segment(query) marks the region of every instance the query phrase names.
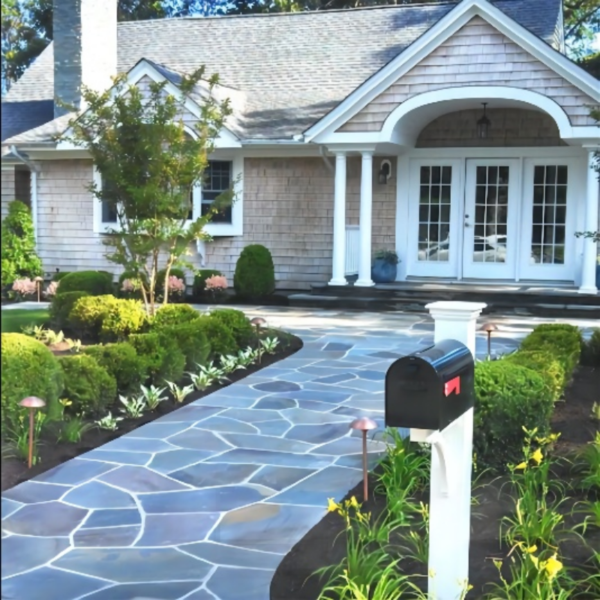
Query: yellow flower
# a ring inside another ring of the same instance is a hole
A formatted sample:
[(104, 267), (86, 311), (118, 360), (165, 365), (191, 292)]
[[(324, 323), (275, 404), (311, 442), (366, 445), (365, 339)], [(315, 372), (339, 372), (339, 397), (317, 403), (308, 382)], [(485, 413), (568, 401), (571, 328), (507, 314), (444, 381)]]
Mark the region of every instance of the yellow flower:
[(539, 565), (539, 559), (531, 554), (529, 556), (532, 562), (536, 568), (537, 569)]
[(554, 579), (554, 578), (563, 567), (563, 564), (557, 559), (557, 555), (555, 554), (546, 561), (544, 566), (549, 579), (550, 580)]
[(502, 565), (502, 561), (500, 560), (495, 559), (493, 562), (497, 569), (501, 569)]
[(526, 462), (522, 462), (516, 466), (515, 469), (516, 470), (526, 470), (527, 468), (527, 464)]
[(536, 545), (533, 545), (525, 549), (525, 552), (529, 554), (534, 554), (538, 549)]
[(435, 570), (433, 569), (429, 569), (428, 574), (430, 578), (435, 578), (436, 574)]
[(355, 496), (352, 496), (350, 500), (350, 506), (351, 506), (355, 508), (359, 508), (359, 505)]
[(536, 463), (538, 465), (542, 462), (543, 456), (542, 450), (538, 448), (533, 454), (531, 457)]
[(328, 504), (327, 508), (328, 512), (333, 512), (337, 511), (339, 507), (337, 503), (332, 499), (334, 498), (328, 498)]

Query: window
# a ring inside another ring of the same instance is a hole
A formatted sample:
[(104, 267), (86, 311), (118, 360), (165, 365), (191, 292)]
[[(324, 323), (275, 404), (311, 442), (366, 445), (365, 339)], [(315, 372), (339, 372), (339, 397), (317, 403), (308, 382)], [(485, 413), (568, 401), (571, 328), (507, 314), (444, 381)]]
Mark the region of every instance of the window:
[(27, 167), (16, 166), (14, 174), (15, 190), (15, 199), (22, 202), (31, 208), (31, 173)]
[[(201, 214), (206, 215), (215, 199), (221, 194), (231, 188), (232, 182), (232, 162), (228, 161), (210, 161), (202, 182), (201, 205)], [(227, 206), (212, 217), (211, 222), (216, 224), (221, 223), (232, 224), (232, 206)]]
[[(101, 223), (105, 226), (116, 225), (118, 221), (118, 217), (116, 208), (112, 205), (105, 201), (101, 201)], [(101, 190), (110, 190), (110, 182), (101, 176)]]
[(452, 172), (452, 166), (422, 166), (420, 172), (419, 228), (418, 261), (448, 262), (449, 258), (451, 202)]

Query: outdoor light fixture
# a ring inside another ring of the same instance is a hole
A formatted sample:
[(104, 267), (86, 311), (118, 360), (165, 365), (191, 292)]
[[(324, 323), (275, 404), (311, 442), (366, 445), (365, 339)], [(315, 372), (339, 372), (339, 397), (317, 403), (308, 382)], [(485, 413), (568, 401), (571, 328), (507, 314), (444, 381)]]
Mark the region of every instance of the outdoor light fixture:
[(491, 360), (491, 336), (493, 331), (497, 331), (498, 327), (493, 323), (486, 323), (479, 329), (487, 333), (487, 361)]
[(258, 355), (258, 363), (261, 364), (262, 353), (260, 351), (260, 328), (266, 326), (266, 320), (260, 317), (254, 317), (249, 323), (255, 328), (256, 332), (256, 348)]
[(45, 400), (32, 396), (26, 398), (19, 402), (19, 405), (29, 409), (29, 443), (28, 464), (28, 468), (32, 468), (33, 456), (33, 439), (35, 427), (34, 424), (34, 414), (36, 409), (42, 408), (46, 405)]
[(383, 160), (381, 164), (380, 170), (378, 174), (378, 180), (379, 184), (386, 185), (388, 181), (391, 176), (391, 164), (389, 160)]
[(477, 122), (478, 137), (481, 139), (485, 139), (488, 137), (491, 124), (491, 122), (488, 118), (486, 112), (487, 103), (482, 103), (483, 107), (483, 115)]
[(367, 452), (367, 432), (377, 428), (377, 423), (373, 420), (367, 417), (363, 417), (354, 420), (350, 425), (351, 429), (357, 430), (362, 432), (363, 446), (362, 444), (363, 454), (363, 487), (364, 501), (368, 501), (368, 475)]
[(42, 284), (44, 280), (41, 276), (37, 276), (35, 279), (37, 294), (37, 301), (40, 302), (41, 298)]

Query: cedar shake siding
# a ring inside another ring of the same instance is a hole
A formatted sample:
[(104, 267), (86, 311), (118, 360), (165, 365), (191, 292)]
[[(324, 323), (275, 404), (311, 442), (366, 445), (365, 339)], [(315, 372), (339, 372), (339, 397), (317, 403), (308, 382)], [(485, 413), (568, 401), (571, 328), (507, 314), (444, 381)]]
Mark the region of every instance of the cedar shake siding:
[(595, 104), (593, 100), (547, 67), (501, 33), (480, 17), (475, 17), (445, 42), (342, 126), (339, 132), (380, 131), (388, 115), (399, 105), (410, 98), (422, 93), (455, 87), (474, 85), (490, 85), (515, 87), (537, 92), (552, 99), (563, 108), (575, 127), (595, 124), (589, 115), (589, 107)]
[(2, 168), (1, 177), (1, 216), (2, 220), (5, 218), (8, 212), (8, 204), (15, 199), (15, 171), (14, 167), (9, 167), (7, 168)]

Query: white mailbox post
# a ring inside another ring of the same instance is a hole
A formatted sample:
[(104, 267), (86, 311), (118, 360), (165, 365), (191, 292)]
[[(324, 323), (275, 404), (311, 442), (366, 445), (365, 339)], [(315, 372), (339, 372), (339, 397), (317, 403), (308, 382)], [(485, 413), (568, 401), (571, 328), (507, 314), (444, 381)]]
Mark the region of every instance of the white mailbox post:
[[(442, 431), (411, 429), (410, 434), (411, 440), (432, 443), (432, 458), (430, 492), (429, 557), (428, 566), (429, 576), (428, 585), (429, 595), (432, 600), (459, 600), (468, 582), (469, 562), (471, 487), (473, 427), (473, 409), (470, 409)], [(486, 304), (480, 303), (441, 301), (426, 305), (435, 323), (434, 344), (446, 339), (452, 339), (463, 343), (475, 357), (477, 319)]]

